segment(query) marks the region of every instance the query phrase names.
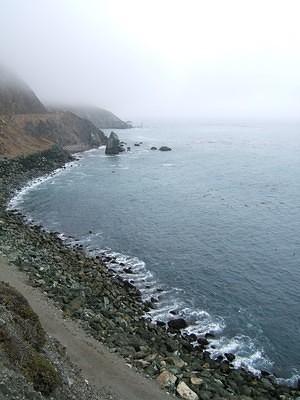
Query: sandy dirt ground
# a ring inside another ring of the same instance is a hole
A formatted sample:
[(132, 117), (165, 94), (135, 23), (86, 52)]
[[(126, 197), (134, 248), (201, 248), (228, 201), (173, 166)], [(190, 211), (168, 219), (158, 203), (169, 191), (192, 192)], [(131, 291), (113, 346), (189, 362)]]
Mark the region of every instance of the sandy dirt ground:
[(77, 322), (68, 319), (64, 319), (61, 310), (55, 307), (39, 289), (34, 288), (29, 285), (26, 275), (20, 271), (13, 265), (8, 264), (7, 260), (0, 256), (0, 280), (8, 283), (17, 289), (22, 295), (26, 297), (32, 308), (39, 317), (43, 327), (47, 331), (48, 335), (54, 337), (64, 346), (71, 361), (81, 369), (83, 377), (101, 393), (105, 393), (105, 399), (108, 395), (113, 400), (169, 400), (174, 398), (160, 389), (155, 381), (147, 379), (133, 369), (128, 366), (124, 360), (115, 354), (110, 352), (105, 346), (88, 335)]

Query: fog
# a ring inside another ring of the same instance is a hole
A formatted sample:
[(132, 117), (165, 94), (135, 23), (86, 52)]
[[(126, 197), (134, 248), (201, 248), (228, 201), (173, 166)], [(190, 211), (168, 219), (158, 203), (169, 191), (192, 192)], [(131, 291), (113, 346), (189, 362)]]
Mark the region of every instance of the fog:
[(77, 104), (90, 104), (109, 109), (125, 119), (140, 120), (144, 118), (286, 118), (293, 119), (299, 117), (300, 89), (300, 2), (296, 0), (205, 0), (148, 0), (0, 0), (0, 62), (12, 69), (33, 88), (42, 101)]

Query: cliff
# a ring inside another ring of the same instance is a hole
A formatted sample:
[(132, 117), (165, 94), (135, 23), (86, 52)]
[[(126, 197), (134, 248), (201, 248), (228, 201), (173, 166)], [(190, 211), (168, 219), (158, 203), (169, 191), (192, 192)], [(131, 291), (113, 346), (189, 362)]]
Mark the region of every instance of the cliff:
[(64, 148), (70, 151), (82, 151), (91, 148), (98, 147), (105, 144), (107, 139), (104, 133), (93, 125), (91, 122), (85, 119), (81, 118), (70, 112), (57, 112), (53, 113), (34, 115), (29, 116), (25, 115), (19, 115), (14, 118), (15, 122), (26, 135), (37, 138), (44, 138), (59, 145)]
[(107, 139), (104, 133), (100, 130), (90, 121), (70, 112), (48, 112), (44, 106), (30, 88), (16, 76), (0, 67), (0, 156), (14, 157), (44, 151), (56, 144), (72, 152), (82, 151), (106, 144)]
[(5, 116), (0, 117), (0, 155), (11, 157), (28, 154), (49, 149), (53, 144), (57, 144), (67, 150), (74, 152), (83, 151), (92, 148), (98, 147), (106, 144), (107, 139), (103, 132), (98, 129), (89, 121), (78, 117), (71, 113), (50, 113), (46, 114), (23, 114), (13, 115), (9, 117)]
[(82, 118), (87, 119), (93, 123), (97, 128), (102, 129), (124, 129), (133, 128), (130, 124), (123, 121), (111, 112), (101, 108), (90, 106), (77, 106), (79, 107), (71, 106), (63, 106), (61, 107), (50, 107), (50, 109), (64, 111), (69, 111), (77, 115)]

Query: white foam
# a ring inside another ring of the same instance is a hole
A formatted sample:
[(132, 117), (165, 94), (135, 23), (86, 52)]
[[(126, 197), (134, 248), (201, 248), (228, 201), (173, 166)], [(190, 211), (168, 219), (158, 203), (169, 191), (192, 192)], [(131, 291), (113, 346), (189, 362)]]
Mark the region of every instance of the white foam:
[(296, 371), (290, 378), (276, 378), (276, 381), (278, 384), (285, 385), (293, 387), (298, 387), (298, 385), (300, 381), (300, 372)]
[[(140, 290), (143, 301), (150, 301), (154, 298), (153, 308), (146, 314), (153, 322), (160, 321), (167, 322), (173, 318), (183, 318), (188, 322), (188, 326), (181, 333), (192, 334), (203, 337), (206, 333), (212, 333), (217, 336), (211, 339), (207, 349), (210, 353), (212, 358), (216, 358), (225, 353), (234, 353), (236, 358), (232, 364), (237, 368), (242, 367), (259, 376), (261, 369), (270, 370), (273, 364), (265, 355), (262, 349), (258, 349), (250, 337), (241, 335), (230, 338), (231, 337), (221, 336), (226, 326), (224, 319), (220, 317), (212, 317), (207, 311), (192, 308), (188, 306), (180, 295), (184, 292), (182, 289), (174, 288), (167, 288), (163, 285), (159, 283), (154, 274), (147, 269), (145, 263), (137, 258), (111, 251), (111, 249), (104, 249), (100, 251), (101, 256), (113, 257), (112, 261), (107, 263), (107, 267), (112, 269), (115, 273), (125, 279), (133, 282), (136, 287)], [(131, 268), (131, 274), (123, 271), (127, 268)]]
[[(16, 210), (20, 208), (20, 206), (23, 202), (24, 197), (27, 193), (33, 189), (37, 189), (38, 186), (47, 181), (61, 174), (66, 173), (73, 167), (76, 167), (80, 165), (80, 160), (86, 157), (90, 157), (94, 153), (104, 149), (106, 146), (101, 146), (94, 149), (87, 150), (83, 152), (75, 153), (73, 155), (77, 159), (67, 163), (63, 166), (42, 177), (36, 178), (32, 180), (22, 188), (16, 192), (9, 202), (7, 208), (9, 210)], [(52, 181), (51, 184), (55, 184)]]
[(59, 168), (55, 170), (49, 174), (42, 177), (36, 178), (32, 180), (26, 185), (15, 193), (15, 194), (10, 200), (7, 207), (8, 210), (19, 209), (20, 206), (23, 202), (24, 196), (30, 191), (45, 182), (69, 170), (71, 167), (79, 165), (77, 160), (65, 164), (64, 168)]
[(259, 375), (262, 369), (267, 370), (271, 370), (273, 364), (264, 353), (263, 349), (258, 349), (254, 342), (249, 336), (243, 335), (237, 335), (231, 338), (223, 336), (210, 340), (209, 346), (208, 350), (213, 358), (216, 358), (220, 355), (227, 353), (232, 353), (236, 356), (233, 365), (237, 368), (244, 367), (256, 375)]

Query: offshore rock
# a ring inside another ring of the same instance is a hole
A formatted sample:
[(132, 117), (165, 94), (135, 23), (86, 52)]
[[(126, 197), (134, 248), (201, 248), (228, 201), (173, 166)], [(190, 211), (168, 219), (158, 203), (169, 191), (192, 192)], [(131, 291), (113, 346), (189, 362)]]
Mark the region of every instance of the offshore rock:
[(105, 154), (110, 155), (115, 155), (120, 153), (121, 149), (119, 138), (115, 132), (111, 132), (111, 133), (108, 139), (105, 151)]
[(161, 151), (171, 151), (172, 149), (170, 147), (166, 146), (162, 146), (158, 149)]

